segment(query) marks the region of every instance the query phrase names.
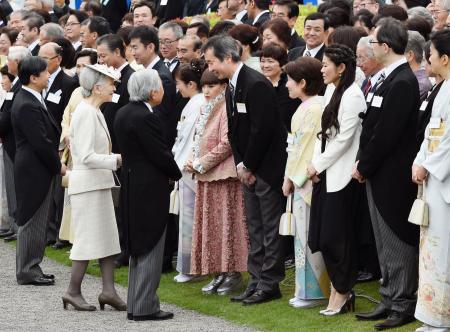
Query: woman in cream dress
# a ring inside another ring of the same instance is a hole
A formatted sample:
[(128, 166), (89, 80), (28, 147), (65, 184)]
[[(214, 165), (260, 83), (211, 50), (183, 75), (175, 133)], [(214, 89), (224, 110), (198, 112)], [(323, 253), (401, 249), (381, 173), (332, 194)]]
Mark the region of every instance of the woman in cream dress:
[(126, 305), (117, 295), (114, 285), (114, 255), (121, 253), (118, 232), (115, 216), (111, 190), (115, 185), (112, 171), (116, 170), (121, 164), (121, 156), (111, 154), (111, 139), (103, 116), (99, 108), (103, 103), (111, 101), (115, 90), (114, 83), (121, 75), (105, 66), (96, 64), (86, 66), (80, 73), (80, 84), (82, 88), (83, 99), (73, 114), (70, 129), (71, 152), (73, 161), (73, 168), (70, 174), (68, 192), (72, 206), (72, 228), (74, 232), (74, 241), (70, 256), (72, 263), (72, 270), (70, 283), (66, 293), (62, 298), (65, 309), (70, 304), (78, 310), (89, 311), (95, 310), (95, 306), (87, 304), (81, 293), (81, 285), (89, 260), (98, 259), (101, 267), (103, 289), (98, 298), (101, 310), (106, 303), (119, 310), (126, 310)]

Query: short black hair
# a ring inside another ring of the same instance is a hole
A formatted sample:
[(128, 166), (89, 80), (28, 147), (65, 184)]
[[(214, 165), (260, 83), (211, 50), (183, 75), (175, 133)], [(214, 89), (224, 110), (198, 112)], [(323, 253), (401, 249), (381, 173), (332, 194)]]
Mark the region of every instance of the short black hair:
[(98, 1), (94, 1), (90, 0), (91, 1), (87, 1), (85, 6), (83, 10), (87, 12), (90, 11), (92, 12), (94, 16), (98, 16), (102, 15), (102, 9), (101, 5)]
[(317, 12), (309, 15), (305, 18), (304, 25), (306, 25), (306, 22), (309, 20), (323, 20), (324, 24), (324, 28), (325, 32), (329, 27), (329, 23), (327, 18), (323, 13)]
[(81, 24), (84, 21), (89, 18), (88, 14), (87, 13), (83, 11), (75, 10), (71, 9), (69, 12), (69, 16), (72, 15), (76, 17), (78, 22)]
[(190, 24), (187, 29), (193, 28), (197, 28), (197, 36), (200, 38), (208, 38), (209, 36), (210, 30), (208, 26), (201, 22), (197, 22)]
[(96, 51), (93, 49), (92, 49), (87, 48), (83, 49), (79, 52), (76, 55), (75, 60), (75, 64), (77, 60), (82, 57), (89, 57), (90, 63), (92, 64), (96, 64), (98, 60), (98, 56)]
[(8, 68), (8, 66), (7, 65), (3, 65), (5, 66), (1, 67), (0, 71), (1, 75), (5, 75), (8, 76), (9, 80), (12, 82), (13, 82), (15, 78), (14, 75), (10, 74)]
[(133, 26), (124, 26), (126, 27), (122, 27), (117, 31), (117, 35), (119, 35), (122, 39), (125, 44), (125, 46), (127, 46), (131, 43), (130, 42), (129, 36), (132, 30), (133, 30)]
[(133, 13), (135, 9), (141, 7), (147, 7), (149, 8), (151, 12), (153, 17), (155, 17), (157, 13), (156, 12), (155, 5), (151, 2), (143, 0), (141, 0), (135, 4), (133, 8)]
[(61, 67), (69, 69), (73, 68), (75, 65), (75, 50), (72, 44), (68, 39), (59, 37), (53, 40), (53, 42), (59, 45), (60, 47), (57, 51), (55, 47), (55, 52), (62, 57), (61, 66)]
[(268, 10), (272, 2), (271, 0), (253, 0), (257, 8), (263, 10)]
[(129, 36), (130, 41), (133, 39), (139, 39), (142, 44), (144, 44), (144, 46), (148, 46), (150, 43), (154, 44), (155, 49), (155, 53), (159, 53), (159, 42), (158, 33), (156, 29), (156, 28), (145, 26), (139, 26), (134, 28), (131, 32)]
[(117, 48), (118, 50), (119, 48), (120, 54), (124, 59), (125, 57), (125, 47), (123, 39), (118, 35), (116, 34), (108, 34), (100, 37), (97, 41), (97, 45), (106, 44), (110, 52), (114, 52)]
[(43, 59), (37, 56), (29, 56), (20, 61), (18, 67), (18, 75), (20, 82), (24, 85), (28, 85), (30, 82), (30, 76), (40, 76), (41, 73), (47, 70), (47, 62)]
[(109, 23), (104, 17), (98, 16), (92, 16), (82, 22), (82, 25), (87, 25), (89, 30), (91, 33), (96, 32), (99, 37), (107, 34), (111, 33), (111, 29)]
[(38, 31), (40, 31), (40, 29), (45, 23), (45, 21), (41, 15), (32, 12), (24, 18), (25, 23), (29, 29), (30, 30), (34, 28), (37, 28)]
[(274, 4), (275, 5), (282, 6), (286, 6), (288, 9), (288, 18), (298, 17), (299, 15), (299, 5), (295, 2), (292, 0), (276, 0)]
[(393, 50), (395, 54), (402, 55), (404, 54), (408, 41), (408, 35), (407, 30), (404, 24), (398, 20), (390, 17), (386, 17), (381, 19), (377, 22), (378, 31), (376, 37), (379, 43), (385, 43)]

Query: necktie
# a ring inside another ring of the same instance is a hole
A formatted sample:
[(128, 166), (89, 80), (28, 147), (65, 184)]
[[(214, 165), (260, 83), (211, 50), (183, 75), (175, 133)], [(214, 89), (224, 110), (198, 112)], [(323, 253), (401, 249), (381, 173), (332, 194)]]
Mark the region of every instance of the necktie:
[(384, 81), (386, 77), (384, 71), (383, 71), (377, 81), (373, 89), (373, 91), (376, 91), (379, 87)]
[(371, 80), (370, 78), (372, 77), (369, 77), (367, 82), (365, 86), (363, 91), (365, 96), (367, 96), (371, 89), (372, 87)]
[(40, 100), (45, 109), (47, 110), (47, 109), (44, 98), (41, 94), (41, 100)]
[(311, 54), (309, 50), (306, 50), (305, 54), (303, 55), (306, 57), (311, 57)]
[(233, 85), (230, 81), (229, 86), (229, 88), (231, 96), (232, 107), (233, 113), (236, 111), (235, 93), (235, 90)]
[(169, 60), (165, 60), (164, 62), (166, 66), (166, 67), (170, 69), (171, 62)]

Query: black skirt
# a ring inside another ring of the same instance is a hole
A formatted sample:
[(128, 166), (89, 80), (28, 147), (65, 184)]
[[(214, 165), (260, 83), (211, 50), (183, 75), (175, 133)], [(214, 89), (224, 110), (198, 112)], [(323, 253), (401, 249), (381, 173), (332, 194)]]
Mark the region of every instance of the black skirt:
[(356, 234), (361, 188), (357, 181), (353, 179), (341, 191), (328, 193), (326, 189), (326, 171), (319, 175), (321, 181), (313, 185), (313, 190), (311, 208), (309, 229), (308, 244), (312, 252), (321, 252), (331, 281), (335, 289), (342, 294), (349, 292), (353, 287), (356, 281), (357, 275), (357, 247)]

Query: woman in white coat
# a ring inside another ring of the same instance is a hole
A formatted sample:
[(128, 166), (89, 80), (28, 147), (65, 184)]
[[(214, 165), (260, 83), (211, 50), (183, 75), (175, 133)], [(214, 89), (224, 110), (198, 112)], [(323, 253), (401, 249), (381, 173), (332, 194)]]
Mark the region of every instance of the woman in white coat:
[(357, 215), (357, 207), (360, 187), (352, 177), (352, 169), (358, 151), (361, 128), (359, 113), (366, 111), (366, 105), (363, 93), (355, 81), (356, 58), (354, 52), (345, 45), (331, 45), (325, 49), (322, 71), (325, 84), (333, 84), (335, 88), (331, 95), (327, 94), (325, 98), (326, 106), (321, 119), (321, 130), (317, 136), (321, 139), (316, 142), (315, 150), (311, 164), (308, 168), (308, 175), (315, 182), (312, 196), (308, 244), (312, 252), (321, 251), (332, 284), (331, 293), (327, 309), (320, 311), (324, 315), (330, 316), (353, 310), (355, 298), (352, 289), (356, 281), (357, 273), (355, 226)]
[(114, 255), (120, 253), (120, 247), (111, 190), (115, 185), (113, 173), (121, 164), (122, 160), (120, 155), (111, 154), (111, 140), (105, 120), (100, 110), (101, 104), (111, 101), (115, 90), (114, 81), (119, 79), (120, 74), (102, 65), (96, 64), (86, 66), (81, 72), (80, 77), (83, 99), (73, 113), (70, 131), (71, 153), (73, 161), (73, 168), (69, 178), (68, 194), (72, 205), (72, 226), (74, 233), (74, 240), (70, 255), (72, 263), (71, 279), (66, 294), (62, 297), (64, 308), (70, 303), (76, 310), (87, 311), (93, 311), (97, 307), (87, 304), (81, 293), (81, 284), (90, 259), (98, 259), (100, 264), (103, 288), (98, 300), (102, 311), (106, 303), (119, 310), (126, 310), (126, 305), (117, 295), (114, 285)]

